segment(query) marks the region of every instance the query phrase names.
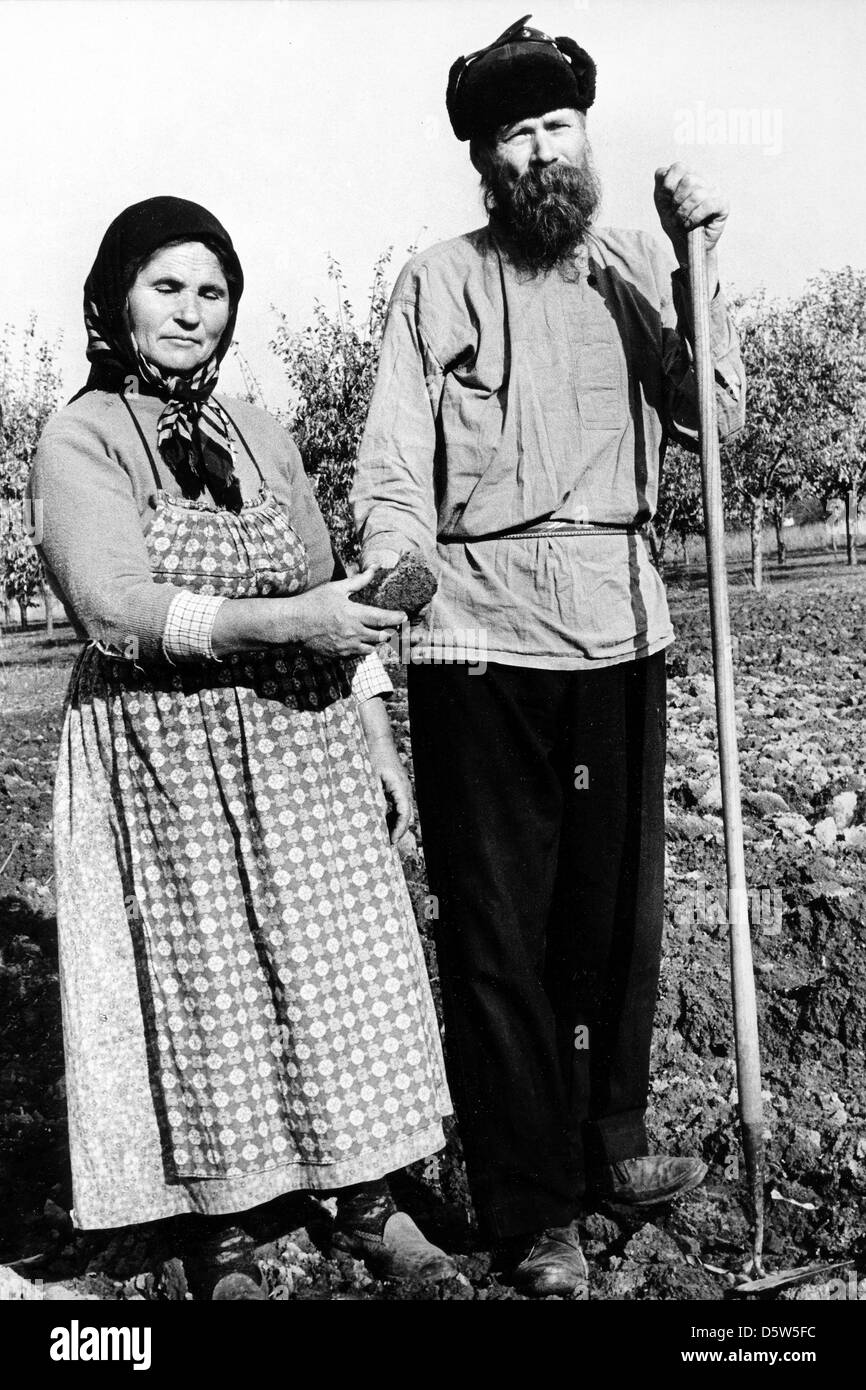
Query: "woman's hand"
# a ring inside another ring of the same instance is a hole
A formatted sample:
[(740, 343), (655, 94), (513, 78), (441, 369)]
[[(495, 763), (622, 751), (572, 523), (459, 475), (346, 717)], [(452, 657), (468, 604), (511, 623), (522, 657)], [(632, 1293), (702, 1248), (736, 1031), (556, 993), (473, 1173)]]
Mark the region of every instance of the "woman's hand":
[(321, 655), (331, 657), (365, 656), (382, 643), (387, 642), (408, 618), (402, 611), (381, 609), (351, 601), (350, 595), (365, 586), (373, 576), (373, 569), (369, 568), (356, 576), (322, 585), (293, 597), (290, 628), (285, 640), (299, 643)]
[(281, 648), (299, 643), (322, 656), (341, 658), (367, 655), (380, 644), (388, 641), (408, 618), (402, 611), (381, 609), (351, 601), (350, 595), (370, 581), (375, 571), (368, 569), (354, 577), (326, 583), (297, 595), (226, 600), (217, 611), (211, 634), (212, 650), (217, 658), (239, 651)]
[(389, 806), (388, 821), (391, 845), (396, 845), (409, 828), (413, 813), (411, 786), (408, 775), (403, 765), (391, 736), (385, 743), (378, 741), (369, 745), (370, 757), (374, 770), (379, 778)]
[(387, 711), (381, 698), (375, 697), (360, 703), (358, 710), (368, 746), (370, 758), (374, 771), (379, 779), (389, 805), (388, 821), (391, 845), (396, 844), (406, 832), (412, 819), (413, 807), (410, 781), (394, 743)]

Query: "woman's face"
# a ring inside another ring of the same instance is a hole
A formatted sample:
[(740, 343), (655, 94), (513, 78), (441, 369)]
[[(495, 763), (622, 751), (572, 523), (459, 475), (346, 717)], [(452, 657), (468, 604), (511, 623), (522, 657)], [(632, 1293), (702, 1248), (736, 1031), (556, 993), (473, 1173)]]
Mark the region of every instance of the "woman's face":
[(188, 242), (159, 249), (138, 273), (126, 299), (129, 325), (141, 354), (157, 367), (174, 374), (189, 374), (214, 354), (230, 316), (230, 302), (227, 282), (219, 260), (209, 248), (200, 242)]

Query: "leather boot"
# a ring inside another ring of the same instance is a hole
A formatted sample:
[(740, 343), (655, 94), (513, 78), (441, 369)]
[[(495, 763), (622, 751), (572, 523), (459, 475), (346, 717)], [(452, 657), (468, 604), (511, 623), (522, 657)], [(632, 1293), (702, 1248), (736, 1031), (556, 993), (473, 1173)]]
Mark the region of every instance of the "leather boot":
[(598, 1194), (613, 1202), (638, 1207), (663, 1203), (695, 1188), (704, 1180), (708, 1166), (696, 1157), (670, 1157), (648, 1155), (613, 1163), (601, 1173), (597, 1187)]
[(513, 1270), (511, 1283), (519, 1292), (536, 1297), (557, 1296), (576, 1299), (588, 1298), (588, 1268), (580, 1243), (577, 1221), (573, 1221), (567, 1226), (546, 1228), (536, 1239), (527, 1255)]

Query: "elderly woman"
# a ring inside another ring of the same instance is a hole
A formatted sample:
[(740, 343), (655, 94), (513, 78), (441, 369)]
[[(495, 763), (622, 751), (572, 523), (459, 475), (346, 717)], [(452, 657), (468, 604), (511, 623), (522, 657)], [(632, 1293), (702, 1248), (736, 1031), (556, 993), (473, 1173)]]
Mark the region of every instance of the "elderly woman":
[(450, 1111), (434, 1010), (408, 893), (386, 823), (387, 794), (399, 838), (409, 820), (408, 782), (393, 744), (381, 694), (391, 689), (374, 648), (403, 617), (350, 600), (370, 575), (337, 579), (329, 538), (293, 441), (265, 411), (214, 395), (221, 360), (231, 342), (244, 277), (231, 240), (216, 218), (194, 203), (161, 196), (128, 208), (109, 226), (84, 289), (90, 379), (43, 434), (29, 488), (43, 515), (42, 559), (84, 643), (70, 679), (55, 793), (55, 859), (74, 1210), (77, 1226), (100, 1229), (188, 1213), (205, 1217), (214, 1279), (246, 1252), (223, 1217), (295, 1190), (337, 1192), (336, 1244), (367, 1259), (380, 1274), (446, 1277), (454, 1267), (394, 1205), (384, 1175), (442, 1147), (441, 1118)]

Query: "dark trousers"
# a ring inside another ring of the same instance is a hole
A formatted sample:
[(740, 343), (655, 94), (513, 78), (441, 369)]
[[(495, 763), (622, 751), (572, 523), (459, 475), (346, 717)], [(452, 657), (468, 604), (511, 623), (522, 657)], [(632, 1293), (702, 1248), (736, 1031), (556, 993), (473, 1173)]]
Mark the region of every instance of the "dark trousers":
[(409, 667), (409, 703), (418, 808), (431, 893), (438, 897), (437, 945), (450, 1082), (476, 1211), (486, 1234), (500, 1239), (571, 1221), (585, 1189), (588, 1168), (646, 1153), (645, 1112), (661, 943), (664, 863), (665, 656), (658, 655), (593, 671), (556, 672), (490, 664), (482, 675), (458, 665)]

